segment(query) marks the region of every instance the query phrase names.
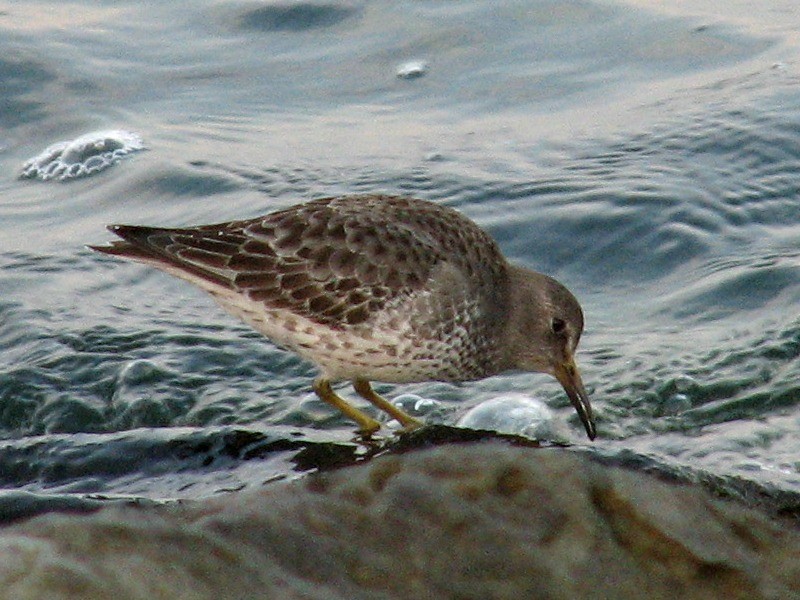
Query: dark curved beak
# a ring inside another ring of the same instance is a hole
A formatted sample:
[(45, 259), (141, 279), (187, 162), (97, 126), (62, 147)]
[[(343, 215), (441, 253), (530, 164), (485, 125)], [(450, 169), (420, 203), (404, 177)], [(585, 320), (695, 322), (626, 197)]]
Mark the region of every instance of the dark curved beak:
[(594, 440), (596, 436), (596, 429), (590, 401), (586, 392), (579, 372), (573, 357), (569, 356), (563, 364), (557, 365), (554, 371), (554, 375), (561, 384), (575, 409), (583, 424), (590, 440)]

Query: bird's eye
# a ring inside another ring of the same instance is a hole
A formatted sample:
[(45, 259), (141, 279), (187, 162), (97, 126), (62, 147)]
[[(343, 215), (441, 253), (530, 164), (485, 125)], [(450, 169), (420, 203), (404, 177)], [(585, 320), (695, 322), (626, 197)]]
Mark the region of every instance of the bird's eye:
[(560, 318), (556, 317), (552, 319), (551, 325), (552, 331), (557, 334), (561, 333), (566, 329), (566, 324), (564, 320)]

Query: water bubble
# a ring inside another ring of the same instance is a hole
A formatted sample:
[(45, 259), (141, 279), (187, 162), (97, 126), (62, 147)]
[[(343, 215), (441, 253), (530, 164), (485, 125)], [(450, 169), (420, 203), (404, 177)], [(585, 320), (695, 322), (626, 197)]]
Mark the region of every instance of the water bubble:
[(59, 142), (48, 147), (41, 153), (25, 162), (22, 167), (20, 178), (47, 180), (55, 179), (61, 181), (88, 176), (104, 170), (118, 162), (126, 155), (144, 149), (143, 141), (138, 134), (122, 130), (108, 130), (89, 133), (70, 141)]
[(411, 60), (413, 61), (408, 61), (398, 66), (396, 73), (397, 77), (403, 79), (415, 79), (421, 77), (427, 73), (428, 69), (428, 65), (426, 61), (422, 60)]
[[(440, 402), (410, 393), (406, 393), (398, 396), (392, 400), (392, 404), (399, 408), (404, 412), (411, 416), (418, 417), (426, 417), (425, 421), (429, 423), (437, 422), (441, 422), (444, 405)], [(400, 423), (393, 418), (386, 423), (388, 427), (396, 429), (401, 427)]]
[(681, 393), (676, 393), (664, 400), (661, 405), (660, 412), (662, 416), (674, 416), (692, 408), (692, 402), (688, 395)]
[(392, 403), (405, 412), (414, 416), (421, 416), (429, 414), (441, 408), (441, 403), (435, 400), (429, 399), (410, 393), (406, 393), (395, 397)]
[(118, 373), (117, 382), (119, 386), (129, 386), (148, 385), (161, 380), (164, 378), (164, 371), (155, 363), (149, 360), (143, 359), (138, 359), (127, 362)]
[(471, 409), (458, 421), (458, 426), (470, 428), (496, 431), (501, 433), (514, 434), (536, 439), (553, 438), (553, 424), (554, 416), (552, 412), (542, 400), (528, 395), (517, 393), (508, 393), (484, 402)]

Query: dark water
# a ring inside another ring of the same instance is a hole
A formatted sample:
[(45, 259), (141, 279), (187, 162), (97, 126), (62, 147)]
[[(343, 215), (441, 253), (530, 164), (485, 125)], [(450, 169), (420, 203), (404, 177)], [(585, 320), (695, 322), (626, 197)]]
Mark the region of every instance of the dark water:
[[(303, 442), (348, 441), (352, 426), (315, 399), (308, 389), (314, 370), (230, 318), (200, 291), (149, 269), (99, 256), (83, 246), (108, 240), (106, 223), (193, 224), (248, 217), (326, 194), (378, 192), (413, 195), (457, 207), (492, 232), (511, 259), (558, 277), (580, 297), (588, 320), (579, 357), (598, 418), (599, 437), (591, 451), (754, 482), (767, 490), (800, 493), (800, 47), (800, 14), (790, 0), (725, 4), (726, 14), (702, 3), (676, 4), (665, 14), (637, 2), (232, 2), (110, 3), (8, 2), (0, 4), (0, 223), (0, 484), (11, 507), (49, 498), (197, 498), (302, 472), (294, 460)], [(583, 444), (586, 436), (557, 384), (542, 375), (511, 375), (466, 385), (378, 386), (390, 398), (409, 392), (435, 401), (430, 419), (454, 424), (469, 408), (506, 392), (524, 392), (542, 398), (554, 412), (554, 439)], [(148, 148), (91, 177), (64, 182), (20, 180), (21, 164), (53, 143), (105, 128), (139, 132)], [(256, 434), (261, 453), (231, 451), (230, 439)], [(396, 72), (408, 61), (425, 61), (421, 77), (399, 78)]]

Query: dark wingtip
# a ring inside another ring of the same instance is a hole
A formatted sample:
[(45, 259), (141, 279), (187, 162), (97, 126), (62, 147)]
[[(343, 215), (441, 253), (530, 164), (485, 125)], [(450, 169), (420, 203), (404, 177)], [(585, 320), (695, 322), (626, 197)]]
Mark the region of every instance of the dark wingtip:
[(107, 226), (107, 230), (122, 238), (123, 239), (131, 241), (148, 235), (156, 231), (156, 228), (143, 226), (116, 224), (111, 224)]
[(121, 241), (115, 241), (105, 245), (87, 245), (86, 247), (94, 251), (105, 254), (120, 256), (128, 256), (131, 252), (132, 245)]
[(152, 232), (152, 228), (117, 224), (111, 224), (107, 226), (107, 230), (121, 238), (125, 241), (113, 241), (106, 245), (87, 245), (91, 250), (106, 254), (120, 256), (128, 258), (135, 258), (141, 255), (150, 255), (144, 249), (142, 244), (136, 242), (148, 234)]

